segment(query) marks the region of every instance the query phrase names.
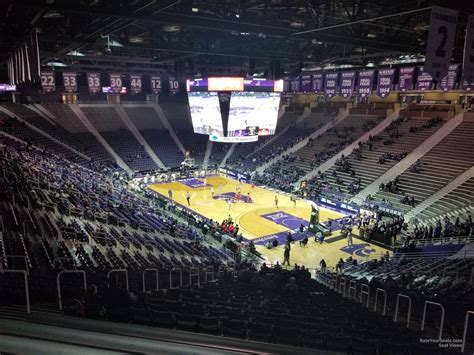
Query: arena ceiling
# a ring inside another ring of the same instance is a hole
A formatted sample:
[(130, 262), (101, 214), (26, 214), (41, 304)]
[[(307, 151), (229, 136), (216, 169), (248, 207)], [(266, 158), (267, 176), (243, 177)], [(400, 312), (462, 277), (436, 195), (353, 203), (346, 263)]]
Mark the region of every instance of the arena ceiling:
[(465, 24), (468, 15), (474, 12), (474, 1), (378, 0), (119, 0), (1, 0), (0, 5), (0, 61), (4, 70), (7, 57), (32, 31), (38, 31), (42, 64), (57, 63), (78, 70), (98, 69), (102, 70), (157, 71), (169, 72), (179, 68), (182, 73), (216, 74), (265, 71), (278, 67), (293, 73), (301, 68), (317, 68), (328, 64), (364, 66), (371, 62), (376, 65), (385, 60), (406, 57), (419, 58), (424, 53), (429, 25), (430, 8), (434, 5), (449, 7), (462, 11), (453, 56), (454, 61), (461, 62)]

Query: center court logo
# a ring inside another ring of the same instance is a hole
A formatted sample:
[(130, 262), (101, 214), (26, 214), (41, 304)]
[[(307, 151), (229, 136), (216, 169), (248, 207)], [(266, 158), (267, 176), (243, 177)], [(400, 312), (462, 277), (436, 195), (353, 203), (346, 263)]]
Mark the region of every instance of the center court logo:
[(373, 249), (369, 243), (362, 243), (360, 244), (354, 244), (351, 246), (346, 246), (342, 248), (340, 248), (340, 250), (351, 255), (354, 255), (360, 257), (366, 257), (375, 252), (377, 250)]

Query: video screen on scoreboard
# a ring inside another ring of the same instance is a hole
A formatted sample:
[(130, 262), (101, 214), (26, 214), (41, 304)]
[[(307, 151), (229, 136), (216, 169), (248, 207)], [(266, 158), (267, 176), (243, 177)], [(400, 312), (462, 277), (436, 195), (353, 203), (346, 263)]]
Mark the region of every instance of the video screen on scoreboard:
[(194, 134), (195, 133), (219, 136), (223, 136), (223, 127), (220, 108), (219, 100), (217, 92), (188, 92), (188, 98)]
[(274, 134), (276, 128), (280, 103), (281, 94), (277, 92), (260, 92), (247, 91), (243, 92), (232, 92), (230, 104), (228, 127), (228, 132), (227, 136), (245, 136), (249, 132), (249, 128), (258, 127), (258, 135), (262, 136)]

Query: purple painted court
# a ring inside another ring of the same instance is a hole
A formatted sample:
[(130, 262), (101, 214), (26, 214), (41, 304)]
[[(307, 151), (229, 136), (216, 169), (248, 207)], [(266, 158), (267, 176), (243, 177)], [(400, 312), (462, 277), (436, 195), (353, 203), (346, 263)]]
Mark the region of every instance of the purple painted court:
[(198, 179), (194, 178), (187, 178), (189, 179), (180, 180), (179, 182), (191, 188), (198, 188), (202, 187), (211, 186), (210, 184), (206, 184), (202, 181)]
[(302, 223), (306, 228), (309, 222), (297, 216), (294, 216), (284, 212), (274, 212), (260, 216), (276, 224), (289, 228), (289, 230), (253, 239), (254, 244), (259, 245), (264, 245), (270, 241), (272, 241), (276, 238), (278, 241), (279, 245), (285, 243), (288, 232), (292, 233), (293, 240), (297, 241), (302, 240), (306, 235), (308, 238), (312, 236), (312, 234), (308, 232), (299, 233), (299, 228)]

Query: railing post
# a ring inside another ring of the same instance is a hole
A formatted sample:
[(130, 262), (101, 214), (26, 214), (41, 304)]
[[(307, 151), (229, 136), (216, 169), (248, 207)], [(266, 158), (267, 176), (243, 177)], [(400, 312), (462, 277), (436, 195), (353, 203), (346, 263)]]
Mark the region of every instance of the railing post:
[(60, 281), (61, 276), (66, 273), (76, 273), (82, 274), (83, 278), (83, 283), (84, 291), (88, 290), (87, 289), (87, 284), (86, 275), (85, 271), (81, 270), (63, 270), (58, 273), (57, 278), (57, 292), (58, 296), (59, 308), (61, 310), (63, 310), (62, 297)]
[(25, 295), (26, 306), (27, 310), (27, 314), (31, 314), (30, 305), (29, 289), (28, 280), (28, 275), (26, 271), (24, 270), (18, 270), (14, 269), (10, 270), (2, 269), (0, 271), (1, 274), (8, 273), (15, 273), (22, 274), (24, 279)]
[(360, 303), (362, 303), (362, 296), (365, 295), (367, 296), (367, 301), (366, 306), (368, 309), (369, 305), (369, 301), (370, 289), (368, 285), (366, 284), (361, 284), (360, 299)]
[(200, 286), (200, 269), (197, 267), (191, 267), (189, 271), (189, 284), (191, 287), (192, 283), (192, 279), (193, 277), (197, 277), (198, 282), (197, 283), (198, 286)]
[(385, 290), (378, 288), (377, 287), (376, 292), (375, 299), (374, 312), (376, 312), (378, 303), (378, 295), (379, 293), (383, 293), (384, 295), (384, 303), (382, 315), (384, 315), (385, 317), (386, 312), (387, 294)]
[(129, 290), (129, 286), (128, 271), (125, 269), (111, 269), (107, 274), (107, 280), (108, 280), (111, 273), (118, 272), (123, 272), (125, 274), (126, 282), (126, 288), (127, 292)]
[[(357, 284), (355, 280), (350, 280), (348, 292), (348, 298), (351, 299), (357, 300), (356, 299), (356, 290)], [(355, 291), (354, 292), (353, 297), (351, 298), (351, 290)]]
[(209, 266), (205, 268), (205, 281), (206, 283), (209, 282), (209, 275), (213, 276), (212, 277), (212, 281), (214, 281), (214, 268), (211, 266)]
[(441, 308), (441, 319), (440, 326), (439, 337), (438, 339), (442, 340), (443, 326), (444, 324), (445, 310), (443, 305), (439, 303), (429, 301), (425, 301), (424, 305), (424, 309), (423, 313), (421, 329), (422, 331), (424, 330), (426, 314), (427, 309), (427, 305), (429, 304), (433, 305), (438, 306)]
[(394, 318), (394, 322), (398, 322), (397, 321), (399, 306), (399, 302), (400, 298), (406, 298), (408, 301), (407, 323), (407, 328), (409, 328), (410, 319), (411, 313), (411, 308), (412, 304), (411, 297), (407, 295), (403, 294), (397, 294), (396, 305), (395, 313)]
[(178, 287), (173, 287), (172, 276), (173, 272), (178, 271), (179, 273), (180, 279), (180, 283), (179, 287), (183, 287), (183, 283), (182, 270), (181, 268), (172, 268), (170, 271), (170, 289), (173, 289), (178, 288)]
[(339, 279), (339, 284), (337, 292), (338, 291), (344, 297), (345, 297), (346, 285), (346, 278), (341, 276)]
[(147, 272), (151, 272), (151, 271), (155, 272), (156, 276), (156, 291), (160, 290), (159, 289), (159, 274), (158, 269), (154, 268), (146, 268), (148, 269), (144, 269), (142, 273), (142, 278), (143, 292), (146, 292), (145, 274)]
[(462, 346), (461, 352), (465, 353), (464, 352), (466, 344), (467, 333), (469, 318), (471, 314), (474, 314), (474, 311), (467, 311), (466, 313), (464, 329), (463, 331)]

